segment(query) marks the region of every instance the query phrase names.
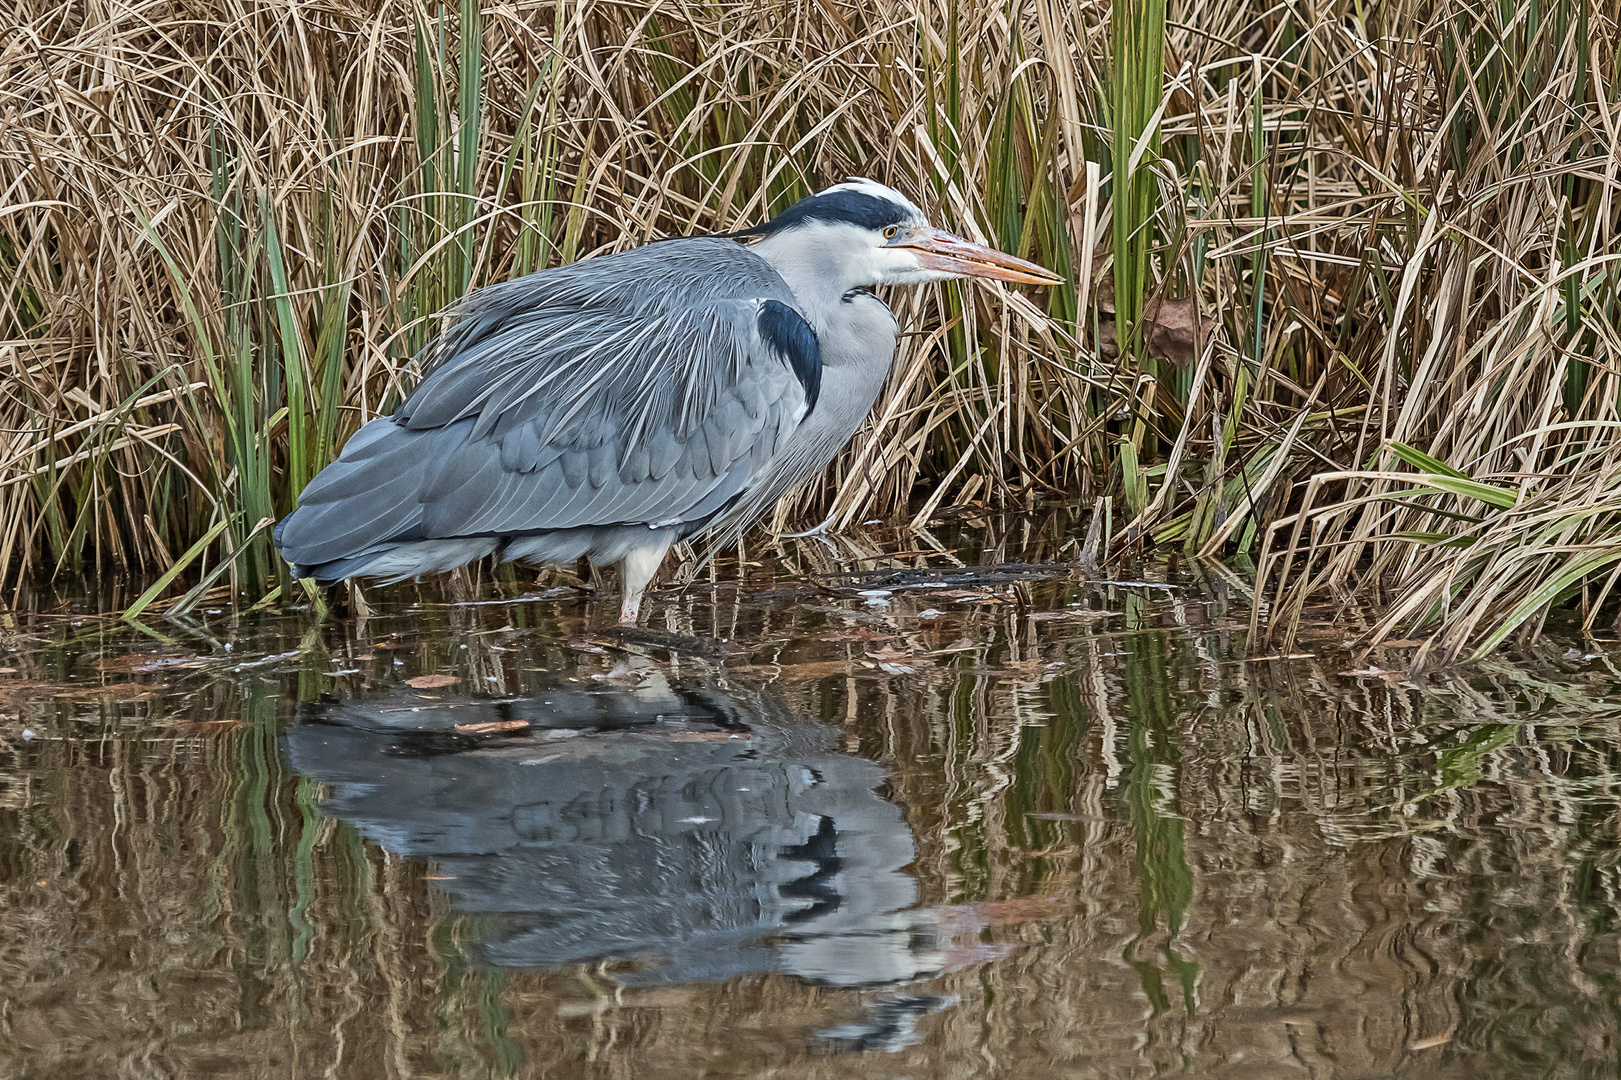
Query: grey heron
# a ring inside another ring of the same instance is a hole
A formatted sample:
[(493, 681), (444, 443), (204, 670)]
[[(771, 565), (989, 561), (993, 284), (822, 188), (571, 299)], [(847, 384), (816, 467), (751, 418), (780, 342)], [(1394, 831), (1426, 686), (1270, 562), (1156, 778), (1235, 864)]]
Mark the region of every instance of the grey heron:
[(395, 580), (441, 572), (491, 555), (538, 564), (617, 564), (622, 588), (621, 624), (635, 624), (643, 594), (672, 544), (703, 531), (729, 543), (780, 498), (823, 471), (873, 408), (897, 349), (897, 321), (871, 288), (965, 277), (1048, 285), (1062, 280), (1042, 267), (933, 228), (915, 204), (887, 186), (863, 179), (828, 187), (760, 225), (721, 236), (678, 238), (535, 273), (469, 293), (456, 324), (435, 344), (435, 361), (415, 391), (391, 416), (366, 422), (301, 493), (299, 506), (276, 527), (276, 543), (296, 576), (324, 584), (361, 576)]

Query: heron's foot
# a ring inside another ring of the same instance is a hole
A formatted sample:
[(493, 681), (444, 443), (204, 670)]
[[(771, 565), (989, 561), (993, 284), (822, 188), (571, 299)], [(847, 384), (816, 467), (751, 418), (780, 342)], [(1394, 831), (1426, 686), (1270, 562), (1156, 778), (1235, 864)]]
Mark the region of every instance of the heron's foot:
[(623, 604), (617, 624), (622, 627), (635, 627), (638, 621), (639, 613), (639, 602), (627, 600)]
[(834, 518), (830, 516), (811, 528), (800, 532), (782, 534), (783, 538), (791, 539), (798, 538), (821, 538), (826, 536), (834, 522)]

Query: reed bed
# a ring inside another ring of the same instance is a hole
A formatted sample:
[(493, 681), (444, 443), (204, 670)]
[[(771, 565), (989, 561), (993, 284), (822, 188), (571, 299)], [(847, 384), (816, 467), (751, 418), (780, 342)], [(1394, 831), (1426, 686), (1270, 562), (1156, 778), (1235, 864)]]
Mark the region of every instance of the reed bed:
[(903, 188), (943, 224), (1059, 269), (1072, 287), (1024, 292), (937, 286), (892, 296), (908, 333), (876, 414), (819, 486), (779, 510), (778, 521), (881, 515), (922, 522), (954, 503), (1018, 507), (1041, 495), (1095, 500), (1106, 522), (1076, 555), (1099, 560), (1172, 549), (1256, 571), (1256, 637), (1288, 638), (1309, 598), (1356, 594), (1384, 605), (1379, 635), (1425, 634), (1446, 658), (1491, 648), (1569, 607), (1591, 628), (1614, 616), (1621, 549), (1618, 335), (1616, 11), (1590, 0), (1537, 3), (1092, 3), (1079, 0), (873, 0), (857, 3), (516, 5), (142, 0), (115, 8), (17, 0), (0, 48), (0, 572), (12, 587), (38, 575), (99, 569), (161, 575), (149, 597), (226, 578), (248, 604), (286, 585), (265, 530), (357, 426), (410, 388), (413, 358), (471, 287), (655, 238), (752, 223), (826, 183), (866, 174)]

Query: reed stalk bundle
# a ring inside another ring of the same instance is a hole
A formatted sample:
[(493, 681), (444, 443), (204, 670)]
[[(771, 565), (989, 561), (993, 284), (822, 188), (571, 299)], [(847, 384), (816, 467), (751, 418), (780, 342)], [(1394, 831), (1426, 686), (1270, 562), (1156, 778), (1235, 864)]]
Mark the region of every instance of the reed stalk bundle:
[(410, 388), (412, 359), (468, 288), (650, 239), (753, 222), (819, 186), (859, 173), (901, 186), (943, 224), (1063, 271), (1075, 287), (1032, 294), (933, 287), (893, 298), (909, 334), (875, 416), (820, 485), (778, 516), (930, 515), (953, 502), (1015, 506), (1037, 494), (1113, 499), (1108, 551), (1170, 550), (1258, 565), (1256, 630), (1287, 636), (1309, 596), (1372, 590), (1389, 615), (1371, 634), (1429, 632), (1448, 655), (1491, 645), (1573, 603), (1589, 625), (1613, 616), (1621, 550), (1618, 192), (1617, 12), (1593, 1), (1263, 4), (1225, 0), (1109, 6), (1078, 0), (866, 0), (862, 3), (486, 5), (143, 0), (119, 6), (15, 0), (0, 36), (0, 572), (6, 584), (58, 572), (226, 573), (247, 600), (275, 589), (282, 574), (264, 531), (354, 429)]

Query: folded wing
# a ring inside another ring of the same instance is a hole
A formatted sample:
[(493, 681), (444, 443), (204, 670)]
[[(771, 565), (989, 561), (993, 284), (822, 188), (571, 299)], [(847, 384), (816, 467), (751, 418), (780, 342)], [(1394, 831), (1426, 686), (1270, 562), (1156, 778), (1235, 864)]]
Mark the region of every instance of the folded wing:
[(692, 239), (662, 243), (493, 286), (470, 296), (459, 322), (438, 344), (438, 360), (415, 393), (392, 417), (373, 421), (356, 433), (336, 461), (313, 480), (279, 533), (283, 554), (304, 573), (399, 543), (444, 539), (530, 536), (587, 526), (640, 525), (694, 532), (748, 491), (813, 405), (821, 367), (815, 335), (794, 310), (792, 294), (773, 269), (746, 248), (726, 240)]

